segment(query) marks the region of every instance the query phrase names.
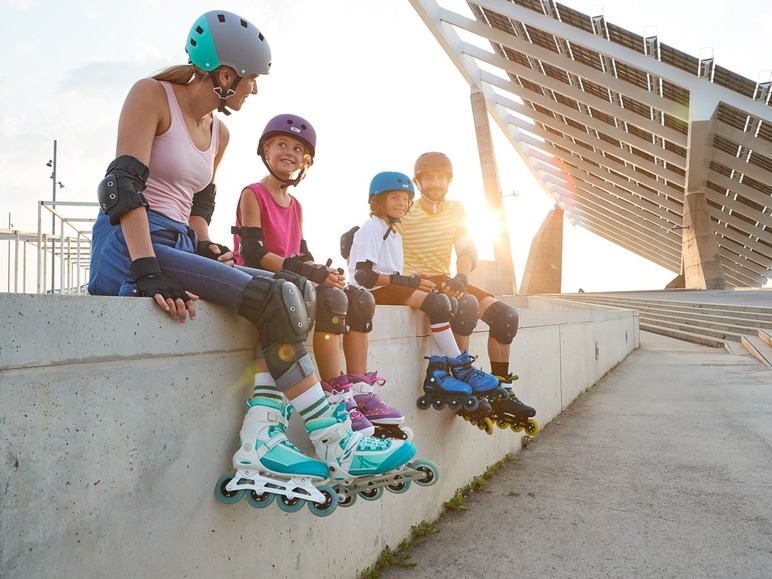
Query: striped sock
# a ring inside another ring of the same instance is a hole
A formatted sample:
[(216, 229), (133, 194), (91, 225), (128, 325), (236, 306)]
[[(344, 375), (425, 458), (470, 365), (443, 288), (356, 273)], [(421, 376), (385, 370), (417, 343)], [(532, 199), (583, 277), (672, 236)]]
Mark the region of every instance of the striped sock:
[(253, 398), (266, 398), (279, 403), (283, 403), (283, 396), (282, 392), (278, 390), (270, 373), (266, 372), (255, 373)]
[[(454, 358), (460, 356), (461, 353), (456, 342), (449, 323), (445, 322), (443, 323), (431, 324), (432, 351), (433, 355), (442, 355)], [(435, 354), (435, 349), (439, 351)]]
[(290, 403), (303, 419), (305, 424), (311, 420), (331, 415), (333, 410), (328, 403), (325, 395), (320, 383), (317, 382), (314, 386), (296, 398), (291, 400)]

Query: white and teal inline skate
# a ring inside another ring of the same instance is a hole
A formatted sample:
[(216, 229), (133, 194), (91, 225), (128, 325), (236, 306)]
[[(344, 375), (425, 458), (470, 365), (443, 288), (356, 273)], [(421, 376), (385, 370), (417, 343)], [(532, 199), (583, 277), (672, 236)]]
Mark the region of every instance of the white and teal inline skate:
[(220, 478), (215, 488), (215, 494), (220, 501), (229, 504), (237, 502), (245, 496), (250, 505), (257, 508), (266, 508), (278, 497), (277, 505), (284, 512), (296, 512), (307, 504), (310, 511), (317, 516), (327, 516), (335, 510), (338, 504), (337, 492), (323, 483), (329, 478), (328, 466), (321, 461), (307, 457), (288, 440), (285, 433), (293, 407), (263, 398), (257, 398), (247, 402), (248, 408), (240, 434), (241, 446), (233, 458), (233, 466), (236, 470), (236, 474), (227, 474)]
[(352, 431), (350, 418), (343, 402), (334, 408), (333, 415), (309, 421), (305, 427), (318, 456), (327, 464), (332, 485), (337, 493), (338, 503), (342, 506), (351, 506), (359, 495), (366, 500), (376, 500), (382, 496), (384, 488), (397, 494), (407, 491), (413, 481), (421, 487), (435, 484), (439, 477), (438, 468), (431, 461), (425, 460), (410, 461), (416, 454), (416, 447), (410, 441), (374, 438)]

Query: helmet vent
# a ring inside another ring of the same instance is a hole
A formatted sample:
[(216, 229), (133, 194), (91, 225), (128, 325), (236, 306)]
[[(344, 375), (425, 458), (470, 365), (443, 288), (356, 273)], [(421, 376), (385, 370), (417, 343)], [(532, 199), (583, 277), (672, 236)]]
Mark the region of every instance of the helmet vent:
[(202, 27), (198, 26), (196, 29), (197, 34), (202, 35), (204, 31)]
[(197, 44), (195, 40), (194, 39), (190, 39), (190, 42), (191, 46), (195, 47)]
[(241, 26), (244, 28), (248, 28), (248, 22), (242, 19), (240, 21)]
[(225, 15), (223, 14), (218, 14), (217, 17), (219, 22), (225, 22)]

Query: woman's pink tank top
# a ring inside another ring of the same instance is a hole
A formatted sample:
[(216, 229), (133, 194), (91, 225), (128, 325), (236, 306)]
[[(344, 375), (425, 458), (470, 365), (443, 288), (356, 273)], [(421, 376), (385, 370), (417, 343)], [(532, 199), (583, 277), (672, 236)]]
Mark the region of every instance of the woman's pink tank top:
[(167, 95), (171, 119), (170, 126), (165, 133), (154, 138), (149, 165), (150, 174), (144, 194), (151, 209), (177, 222), (188, 224), (194, 194), (202, 190), (211, 182), (214, 168), (214, 161), (219, 145), (219, 119), (213, 114), (210, 145), (205, 151), (199, 150), (191, 140), (175, 95), (170, 83), (161, 81)]

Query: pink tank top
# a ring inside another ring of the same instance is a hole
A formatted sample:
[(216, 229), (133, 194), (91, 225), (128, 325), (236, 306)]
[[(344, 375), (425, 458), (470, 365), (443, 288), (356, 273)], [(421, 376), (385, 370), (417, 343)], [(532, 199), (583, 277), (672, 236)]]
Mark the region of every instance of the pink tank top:
[[(302, 235), (302, 206), (296, 198), (292, 197), (289, 207), (283, 207), (277, 204), (265, 186), (258, 182), (247, 186), (253, 191), (260, 208), (263, 237), (263, 246), (269, 251), (282, 257), (288, 257), (292, 254), (299, 254)], [(238, 253), (240, 240), (240, 236), (234, 235), (234, 252), (237, 265), (244, 265), (244, 261)], [(237, 216), (236, 227), (242, 227)]]
[(188, 224), (194, 194), (202, 190), (211, 182), (214, 168), (214, 161), (219, 145), (219, 119), (213, 114), (210, 146), (204, 151), (199, 150), (194, 144), (190, 137), (177, 100), (170, 83), (161, 81), (167, 95), (171, 119), (170, 126), (164, 134), (155, 137), (153, 141), (149, 165), (150, 174), (144, 194), (151, 209), (179, 223)]

